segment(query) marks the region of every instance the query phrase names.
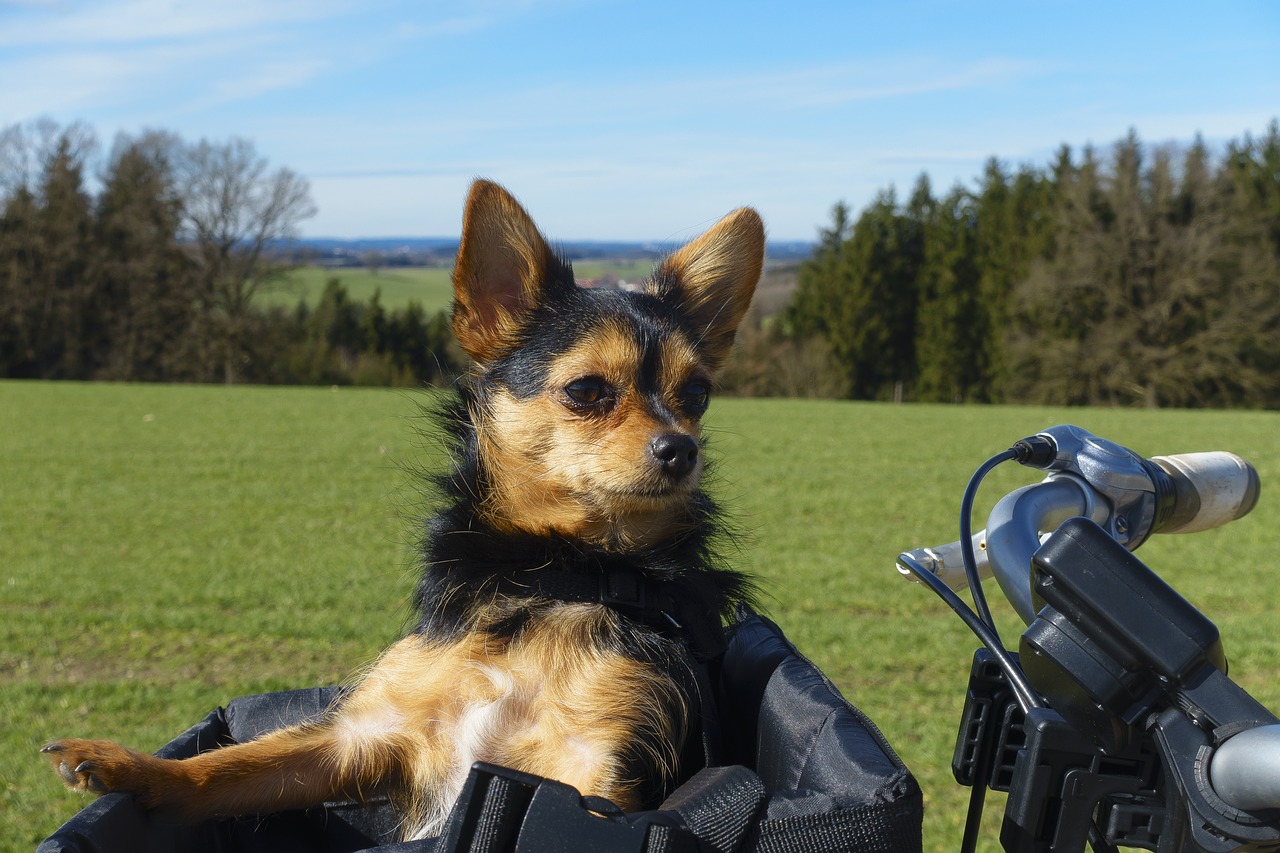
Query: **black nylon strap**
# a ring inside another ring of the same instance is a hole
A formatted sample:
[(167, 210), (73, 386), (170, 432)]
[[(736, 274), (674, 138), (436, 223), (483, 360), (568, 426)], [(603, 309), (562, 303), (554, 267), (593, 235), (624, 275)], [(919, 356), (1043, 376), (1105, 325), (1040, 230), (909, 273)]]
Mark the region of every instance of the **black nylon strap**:
[(917, 853), (922, 850), (922, 841), (919, 798), (893, 803), (879, 803), (855, 809), (841, 809), (823, 813), (777, 819), (763, 818), (755, 825), (754, 837), (741, 849), (746, 853), (818, 853), (855, 850), (861, 853)]
[(498, 587), (499, 593), (522, 596), (534, 595), (566, 602), (603, 604), (664, 634), (684, 640), (697, 660), (709, 660), (723, 653), (725, 646), (724, 633), (714, 606), (693, 596), (676, 596), (672, 585), (649, 577), (639, 570), (611, 567), (592, 572), (567, 571), (556, 566), (522, 571), (503, 578)]
[(661, 810), (677, 812), (684, 824), (697, 836), (704, 849), (718, 853), (733, 853), (740, 849), (766, 796), (765, 786), (759, 776), (743, 765), (704, 768), (683, 785), (661, 806)]
[(512, 848), (519, 833), (520, 823), (530, 800), (528, 788), (508, 779), (495, 777), (490, 782), (485, 793), (482, 807), (477, 819), (470, 849), (471, 853), (502, 853)]

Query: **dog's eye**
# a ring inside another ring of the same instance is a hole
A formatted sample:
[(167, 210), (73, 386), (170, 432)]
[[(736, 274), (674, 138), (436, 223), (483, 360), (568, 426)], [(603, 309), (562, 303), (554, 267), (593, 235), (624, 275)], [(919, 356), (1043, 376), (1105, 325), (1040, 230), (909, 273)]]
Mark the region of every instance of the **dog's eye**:
[(598, 377), (585, 377), (573, 381), (566, 386), (564, 390), (566, 395), (573, 404), (584, 407), (597, 407), (607, 403), (612, 396), (612, 390), (604, 380)]
[(682, 404), (684, 409), (692, 415), (701, 415), (708, 408), (710, 392), (709, 383), (703, 380), (695, 379), (687, 383), (682, 392)]

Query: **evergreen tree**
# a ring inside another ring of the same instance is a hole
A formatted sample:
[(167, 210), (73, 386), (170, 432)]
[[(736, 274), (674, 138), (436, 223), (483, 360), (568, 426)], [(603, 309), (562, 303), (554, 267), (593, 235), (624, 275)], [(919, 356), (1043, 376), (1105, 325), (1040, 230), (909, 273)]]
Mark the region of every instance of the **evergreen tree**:
[(1112, 216), (1102, 201), (1098, 162), (1091, 148), (1086, 148), (1079, 166), (1066, 146), (1060, 149), (1052, 168), (1052, 238), (1043, 257), (1034, 262), (1028, 275), (1016, 284), (1009, 308), (1009, 323), (1005, 338), (1005, 353), (1008, 360), (1007, 396), (1013, 400), (1078, 404), (1110, 402), (1096, 397), (1100, 373), (1106, 374), (1106, 365), (1088, 345), (1089, 332), (1104, 321), (1104, 300), (1093, 262), (1100, 256), (1099, 237)]
[(842, 300), (848, 288), (848, 269), (845, 263), (846, 247), (851, 225), (849, 208), (841, 201), (831, 209), (832, 226), (819, 230), (819, 240), (810, 257), (800, 264), (797, 274), (797, 288), (785, 312), (786, 325), (791, 333), (802, 338), (818, 335), (829, 336), (834, 333), (838, 322), (833, 321), (832, 308)]
[(919, 366), (918, 399), (947, 402), (982, 401), (989, 397), (984, 360), (985, 322), (976, 244), (976, 214), (973, 197), (958, 185), (939, 203), (927, 233), (924, 262), (919, 275), (919, 305), (917, 357)]
[(1055, 167), (1054, 239), (1050, 250), (1016, 290), (1017, 326), (1009, 341), (1020, 362), (1010, 390), (1014, 399), (1091, 404), (1193, 405), (1274, 404), (1280, 315), (1275, 297), (1278, 287), (1276, 255), (1268, 236), (1272, 220), (1260, 215), (1266, 190), (1260, 190), (1256, 151), (1248, 143), (1230, 148), (1222, 178), (1210, 182), (1205, 146), (1198, 141), (1176, 167), (1171, 149), (1149, 152), (1132, 132), (1116, 146), (1105, 170), (1088, 154), (1078, 168), (1062, 157)]
[[(77, 123), (59, 131), (52, 122), (40, 121), (27, 128), (11, 128), (2, 133), (7, 185), (18, 187), (6, 202), (0, 230), (0, 347), (0, 367), (6, 375), (81, 378), (104, 376), (135, 377), (134, 371), (123, 368), (120, 353), (136, 349), (136, 335), (147, 326), (152, 339), (178, 340), (184, 330), (167, 317), (153, 321), (146, 314), (164, 303), (164, 289), (129, 299), (129, 289), (143, 287), (145, 268), (154, 263), (157, 247), (175, 259), (173, 222), (161, 223), (159, 237), (146, 243), (124, 239), (136, 197), (151, 190), (151, 181), (138, 169), (115, 170), (131, 158), (114, 156), (103, 178), (104, 186), (96, 201), (84, 190), (84, 171), (97, 143), (90, 131)], [(26, 182), (35, 162), (41, 162), (38, 179), (28, 191)], [(173, 378), (167, 367), (155, 371), (152, 378)]]
[(188, 338), (196, 296), (191, 265), (176, 243), (181, 215), (181, 201), (176, 192), (168, 155), (174, 146), (164, 134), (147, 134), (137, 140), (122, 136), (117, 140), (98, 200), (94, 232), (95, 272), (107, 297), (106, 309), (98, 321), (105, 331), (109, 342), (102, 373), (107, 378), (138, 380), (168, 380), (200, 373), (184, 362), (183, 345)]
[(375, 290), (368, 303), (363, 309), (361, 321), (362, 350), (369, 353), (384, 353), (387, 347), (387, 318), (386, 313), (381, 304), (381, 291), (380, 287)]
[(34, 303), (27, 319), (31, 322), (38, 375), (51, 378), (87, 378), (93, 373), (94, 354), (102, 347), (102, 334), (94, 319), (100, 311), (98, 282), (89, 274), (88, 249), (92, 224), (91, 203), (83, 184), (84, 154), (77, 150), (71, 138), (65, 134), (58, 142), (41, 175), (35, 224), (34, 275), (30, 282)]
[(980, 345), (973, 355), (981, 391), (973, 399), (994, 402), (1005, 398), (1010, 365), (1006, 347), (1014, 287), (1028, 276), (1036, 259), (1044, 255), (1048, 245), (1052, 202), (1050, 183), (1041, 172), (1024, 166), (1010, 178), (994, 157), (986, 163), (976, 199), (973, 217), (975, 263), (978, 275), (977, 292), (981, 307), (974, 330)]
[(830, 341), (836, 358), (848, 366), (851, 379), (851, 396), (858, 399), (898, 399), (914, 374), (915, 320), (917, 303), (916, 280), (923, 258), (920, 222), (899, 211), (893, 189), (879, 195), (854, 226), (847, 248), (851, 287), (844, 312), (836, 317), (848, 324), (839, 337)]
[(41, 375), (41, 330), (45, 324), (45, 308), (34, 286), (41, 262), (41, 238), (38, 225), (39, 205), (33, 192), (25, 187), (18, 187), (7, 199), (0, 214), (0, 375), (15, 377), (35, 377)]
[(1274, 238), (1280, 231), (1280, 206), (1275, 202), (1280, 193), (1280, 143), (1274, 122), (1260, 144), (1248, 138), (1242, 144), (1232, 143), (1216, 182), (1217, 200), (1221, 207), (1221, 228), (1213, 244), (1207, 272), (1211, 301), (1200, 346), (1203, 367), (1192, 376), (1207, 402), (1220, 405), (1240, 404), (1280, 407), (1280, 248)]
[(818, 244), (809, 258), (802, 262), (797, 272), (797, 288), (784, 314), (784, 331), (797, 341), (823, 339), (834, 354), (837, 349), (841, 352), (833, 358), (844, 376), (840, 384), (848, 386), (848, 352), (851, 345), (845, 340), (857, 323), (851, 304), (853, 285), (848, 244), (852, 225), (849, 207), (840, 201), (831, 210), (831, 227), (820, 230)]

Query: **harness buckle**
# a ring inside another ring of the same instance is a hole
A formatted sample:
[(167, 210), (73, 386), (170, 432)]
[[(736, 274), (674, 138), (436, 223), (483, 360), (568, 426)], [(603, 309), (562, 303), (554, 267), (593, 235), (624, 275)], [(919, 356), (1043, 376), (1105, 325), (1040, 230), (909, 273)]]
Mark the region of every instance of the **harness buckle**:
[(646, 584), (642, 575), (638, 572), (614, 569), (603, 572), (600, 577), (600, 602), (605, 605), (625, 607), (631, 609), (645, 610), (647, 606)]

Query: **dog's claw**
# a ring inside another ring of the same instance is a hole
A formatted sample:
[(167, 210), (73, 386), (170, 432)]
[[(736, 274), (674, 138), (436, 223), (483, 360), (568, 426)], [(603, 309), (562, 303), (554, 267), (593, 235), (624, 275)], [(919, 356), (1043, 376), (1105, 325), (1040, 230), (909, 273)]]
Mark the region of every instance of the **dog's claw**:
[[(65, 761), (58, 762), (55, 770), (65, 783), (75, 788), (79, 788), (97, 794), (107, 793), (108, 788), (97, 774), (98, 767), (92, 760), (86, 760), (81, 762), (73, 768)], [(63, 751), (62, 746), (46, 751), (53, 752)]]
[(57, 776), (70, 788), (95, 794), (101, 794), (116, 790), (132, 790), (134, 780), (131, 776), (128, 751), (110, 741), (85, 741), (72, 739), (52, 741), (44, 745), (40, 751), (49, 756), (49, 762)]
[(85, 761), (77, 765), (74, 772), (76, 777), (82, 780), (85, 787), (91, 792), (97, 794), (108, 793), (108, 788), (96, 774), (97, 769), (97, 765), (90, 761)]
[(60, 762), (55, 769), (64, 782), (70, 786), (74, 786), (80, 781), (77, 777), (75, 773), (66, 762)]

